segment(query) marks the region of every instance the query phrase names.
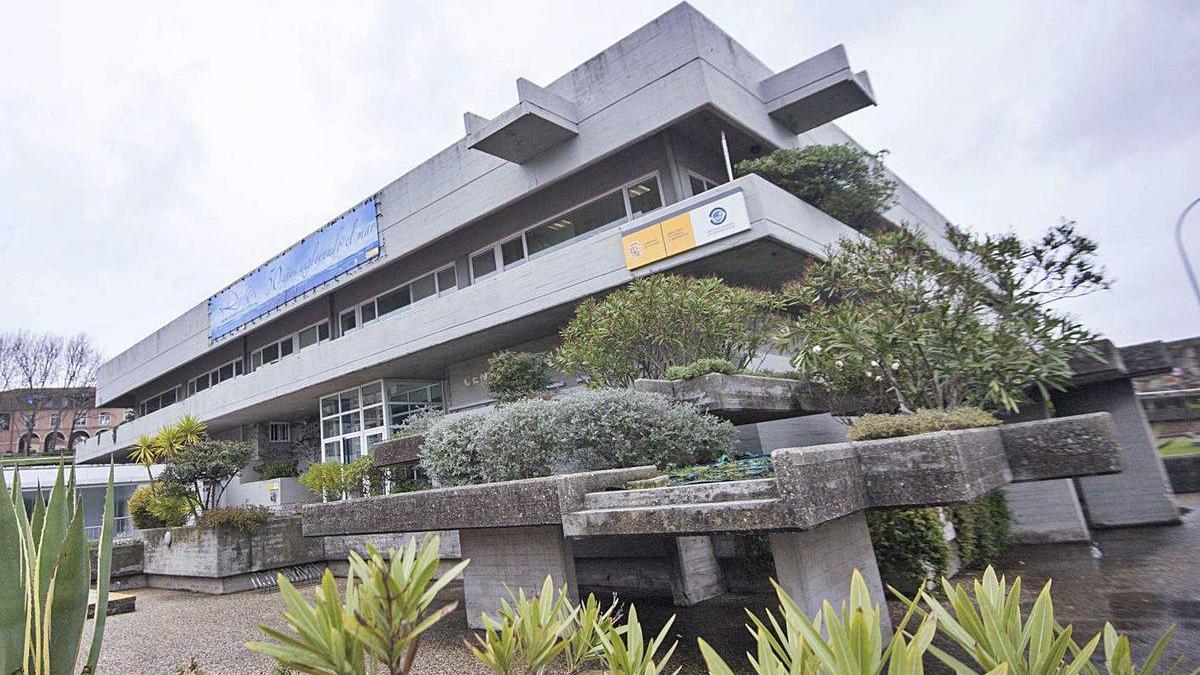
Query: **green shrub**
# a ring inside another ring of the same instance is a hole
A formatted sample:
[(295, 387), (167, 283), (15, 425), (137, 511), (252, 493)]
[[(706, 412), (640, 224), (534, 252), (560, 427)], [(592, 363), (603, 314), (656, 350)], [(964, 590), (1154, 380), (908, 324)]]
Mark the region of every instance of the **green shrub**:
[(585, 373), (594, 387), (627, 387), (637, 378), (661, 379), (669, 367), (692, 363), (701, 358), (724, 359), (743, 369), (770, 339), (777, 316), (783, 307), (781, 299), (772, 293), (728, 285), (716, 278), (694, 278), (671, 275), (653, 275), (634, 280), (627, 286), (599, 300), (589, 298), (580, 303), (573, 318), (562, 331), (563, 342), (550, 358), (563, 371)]
[(665, 468), (708, 462), (732, 451), (735, 432), (731, 423), (701, 413), (689, 405), (677, 405), (660, 395), (621, 389), (582, 390), (554, 400), (531, 399), (498, 406), (480, 414), (436, 420), (426, 435), (421, 451), (421, 466), (437, 486), (445, 486), (546, 476), (558, 471), (583, 471), (653, 464)]
[(445, 415), (443, 410), (435, 408), (430, 408), (408, 415), (388, 438), (393, 439), (416, 435), (423, 435), (427, 433), (434, 422)]
[(652, 464), (664, 469), (711, 462), (722, 455), (733, 452), (735, 429), (729, 422), (700, 412), (688, 404), (675, 404), (661, 395), (622, 389), (600, 389), (575, 392), (559, 400), (559, 424), (568, 434), (567, 446), (572, 454), (567, 463), (585, 470), (618, 468)]
[(849, 144), (839, 145), (811, 145), (801, 148), (779, 149), (763, 157), (739, 162), (736, 167), (737, 175), (757, 174), (838, 220), (853, 227), (864, 228), (874, 226), (878, 214), (890, 207), (896, 186), (887, 176), (882, 163), (886, 151), (872, 154)]
[(209, 510), (198, 518), (196, 526), (215, 529), (225, 527), (232, 528), (248, 535), (252, 535), (259, 531), (268, 520), (270, 513), (268, 507), (250, 505), (246, 506), (223, 507)]
[(971, 407), (960, 407), (947, 410), (937, 410), (921, 409), (909, 414), (867, 414), (856, 419), (847, 434), (849, 440), (856, 441), (900, 437), (940, 431), (985, 427), (999, 425), (1000, 421), (992, 415), (980, 409)]
[(936, 578), (946, 572), (950, 558), (950, 548), (944, 537), (944, 527), (937, 508), (919, 508), (915, 509), (876, 509), (867, 512), (867, 520), (880, 574), (884, 582), (907, 594), (911, 594), (922, 587), (927, 579)]
[(479, 414), (469, 414), (451, 418), (443, 417), (434, 421), (426, 433), (420, 454), (421, 466), (434, 484), (440, 486), (452, 486), (484, 482), (478, 461), (478, 439), (487, 413)]
[(955, 527), (958, 552), (962, 566), (967, 569), (981, 569), (993, 563), (996, 559), (1009, 545), (1011, 522), (1011, 516), (1004, 493), (1000, 490), (996, 490), (974, 501), (948, 507), (949, 515)]
[(167, 490), (149, 485), (142, 485), (130, 496), (127, 507), (135, 528), (146, 529), (168, 527), (179, 527), (185, 525), (192, 512), (190, 504), (186, 498), (172, 494)]
[(311, 463), (308, 468), (298, 479), (303, 486), (323, 500), (334, 501), (341, 499), (347, 492), (348, 487), (345, 474), (345, 465), (336, 461)]
[(258, 468), (261, 480), (267, 480), (297, 476), (299, 472), (299, 459), (289, 459), (262, 464)]
[(487, 386), (491, 394), (500, 402), (511, 402), (544, 392), (551, 382), (547, 360), (545, 354), (524, 352), (502, 351), (492, 356), (489, 362)]
[(737, 367), (726, 359), (704, 358), (685, 366), (672, 366), (665, 371), (665, 380), (688, 380), (712, 373), (733, 374), (738, 371)]

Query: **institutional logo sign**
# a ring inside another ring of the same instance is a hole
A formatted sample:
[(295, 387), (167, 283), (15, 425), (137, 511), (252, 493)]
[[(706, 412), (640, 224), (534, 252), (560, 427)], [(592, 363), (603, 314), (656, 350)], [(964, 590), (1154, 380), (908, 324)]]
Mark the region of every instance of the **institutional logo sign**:
[(209, 299), (210, 339), (216, 340), (287, 302), (348, 271), (378, 256), (380, 248), (376, 203), (373, 197), (312, 234)]
[(750, 224), (743, 191), (737, 190), (662, 220), (646, 225), (637, 226), (623, 234), (622, 242), (627, 268), (632, 270), (750, 229)]

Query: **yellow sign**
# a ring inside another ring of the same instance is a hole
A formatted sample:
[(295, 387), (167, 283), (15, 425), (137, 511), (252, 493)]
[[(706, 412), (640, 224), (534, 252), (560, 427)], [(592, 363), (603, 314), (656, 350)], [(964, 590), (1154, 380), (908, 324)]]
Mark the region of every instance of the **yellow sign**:
[(663, 220), (624, 234), (621, 241), (628, 270), (633, 270), (706, 244), (751, 229), (743, 192), (739, 190), (715, 199)]
[(622, 237), (622, 244), (628, 269), (633, 269), (647, 265), (667, 257), (661, 224), (655, 224), (649, 227), (635, 231)]

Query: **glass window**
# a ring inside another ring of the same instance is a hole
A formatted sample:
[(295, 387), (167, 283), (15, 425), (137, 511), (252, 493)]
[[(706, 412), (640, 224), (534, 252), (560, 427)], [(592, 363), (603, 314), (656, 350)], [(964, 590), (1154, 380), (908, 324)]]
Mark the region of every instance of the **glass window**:
[(317, 326), (313, 326), (300, 331), (298, 335), (299, 346), (301, 350), (318, 342)]
[(364, 407), (379, 404), (382, 400), (381, 387), (381, 383), (375, 383), (361, 387), (361, 405)]
[(697, 195), (715, 187), (712, 183), (705, 179), (694, 174), (689, 174), (689, 179), (692, 195)]
[(525, 253), (523, 237), (519, 236), (504, 242), (500, 245), (502, 261), (505, 268), (507, 268), (515, 265), (525, 258)]
[(372, 450), (375, 445), (383, 441), (383, 434), (371, 434), (366, 437), (366, 448), (368, 451)]
[(378, 314), (381, 316), (408, 306), (411, 302), (410, 290), (408, 286), (404, 286), (378, 298), (377, 302), (378, 308)]
[(357, 409), (359, 406), (359, 393), (358, 389), (351, 389), (339, 394), (340, 408), (341, 412), (348, 412)]
[(354, 311), (350, 310), (342, 314), (340, 318), (340, 329), (342, 335), (352, 330), (357, 327), (356, 315)]
[(440, 382), (433, 385), (429, 388), (431, 401), (441, 403), (443, 400), (442, 385)]
[(410, 283), (413, 302), (415, 302), (436, 295), (437, 290), (435, 278), (433, 274), (428, 274)]
[(347, 463), (351, 462), (361, 456), (361, 439), (356, 436), (343, 439), (343, 461)]
[(210, 383), (208, 374), (206, 374), (201, 376), (194, 381), (195, 386), (193, 390), (197, 392), (202, 391), (208, 388)]
[(341, 459), (340, 446), (339, 441), (335, 441), (324, 443), (324, 461), (337, 461)]
[(658, 187), (657, 178), (652, 177), (626, 188), (628, 194), (633, 219), (662, 207), (662, 202)]
[(370, 429), (383, 426), (384, 422), (383, 410), (382, 406), (375, 406), (363, 410), (363, 428)]
[(281, 341), (279, 344), (280, 358), (285, 357), (293, 353), (294, 347), (293, 339), (289, 337)]
[(173, 404), (176, 402), (176, 390), (172, 389), (165, 393), (160, 396), (160, 406), (165, 406)]
[(455, 266), (451, 266), (437, 272), (437, 285), (439, 293), (444, 293), (457, 288), (456, 270)]
[(323, 417), (332, 415), (336, 415), (339, 411), (338, 403), (340, 399), (336, 396), (328, 396), (321, 399), (320, 409)]
[(473, 256), (470, 260), (473, 278), (477, 280), (485, 277), (496, 272), (497, 268), (494, 248), (490, 248)]
[(317, 325), (318, 337), (318, 341), (328, 340), (330, 337), (330, 325), (328, 321), (325, 321)]
[(279, 358), (279, 344), (272, 344), (263, 348), (261, 352), (262, 363), (272, 363)]
[(323, 420), (322, 427), (322, 433), (324, 437), (329, 438), (335, 437), (339, 435), (339, 421), (337, 417)]
[(270, 442), (286, 442), (290, 441), (290, 427), (289, 423), (283, 422), (273, 422), (269, 423), (268, 436)]
[(235, 363), (229, 363), (219, 369), (218, 373), (219, 381), (223, 382), (234, 377)]
[(361, 430), (361, 422), (360, 415), (357, 411), (352, 413), (344, 414), (341, 417), (341, 428), (340, 433), (344, 434), (349, 433), (356, 432)]
[(618, 190), (526, 232), (526, 240), (530, 256), (581, 235), (613, 223), (625, 220), (627, 214), (622, 193)]

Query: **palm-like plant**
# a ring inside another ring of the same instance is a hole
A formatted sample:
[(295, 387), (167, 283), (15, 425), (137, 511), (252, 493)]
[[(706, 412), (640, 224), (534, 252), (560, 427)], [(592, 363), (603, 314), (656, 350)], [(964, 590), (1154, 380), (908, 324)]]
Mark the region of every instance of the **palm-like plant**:
[[(89, 601), (90, 569), (89, 548), (83, 524), (84, 514), (64, 480), (64, 472), (60, 466), (49, 500), (43, 501), (39, 494), (32, 517), (27, 514), (21, 494), (19, 476), (15, 475), (11, 494), (0, 475), (0, 672), (33, 675), (66, 675), (75, 671), (80, 654)], [(113, 471), (110, 467), (98, 552), (96, 608), (92, 637), (83, 672), (94, 674), (104, 633), (111, 567), (114, 502)]]
[(207, 427), (205, 423), (194, 416), (190, 415), (186, 415), (173, 425), (174, 429), (182, 448), (202, 441), (207, 438)]
[(136, 462), (142, 465), (146, 468), (151, 484), (154, 485), (154, 477), (150, 467), (157, 462), (159, 457), (159, 447), (156, 437), (146, 434), (142, 434), (133, 444), (130, 451), (130, 457)]

